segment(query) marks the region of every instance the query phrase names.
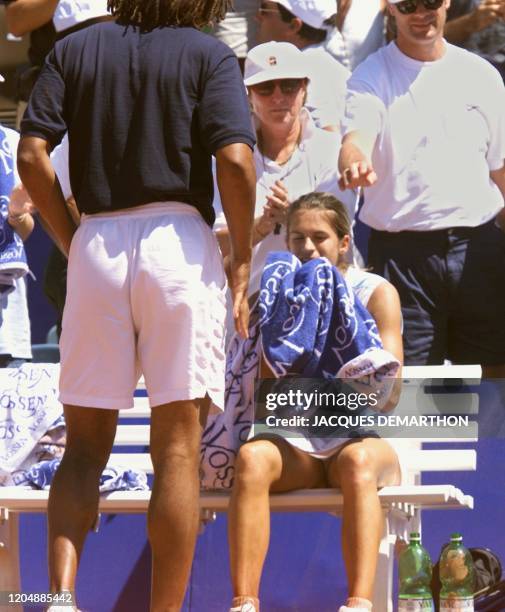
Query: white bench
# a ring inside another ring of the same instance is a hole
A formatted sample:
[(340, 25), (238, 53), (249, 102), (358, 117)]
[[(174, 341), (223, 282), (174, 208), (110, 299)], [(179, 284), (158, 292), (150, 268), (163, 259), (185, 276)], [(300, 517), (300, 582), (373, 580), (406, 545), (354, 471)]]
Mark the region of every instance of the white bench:
[[(378, 569), (375, 582), (374, 609), (378, 612), (392, 612), (394, 546), (398, 536), (407, 539), (409, 531), (422, 529), (420, 511), (424, 509), (444, 509), (473, 508), (473, 499), (452, 485), (421, 485), (421, 473), (427, 471), (468, 471), (476, 469), (476, 450), (466, 447), (477, 440), (476, 431), (472, 430), (466, 438), (447, 438), (402, 439), (400, 452), (408, 470), (408, 481), (400, 486), (384, 487), (379, 494), (384, 513), (384, 530), (380, 548)], [(44, 513), (47, 509), (48, 492), (14, 487), (0, 487), (0, 590), (20, 590), (18, 520), (21, 513)], [(450, 402), (451, 413), (457, 414), (463, 404), (467, 413), (477, 414), (478, 410), (478, 396), (472, 393), (442, 395), (426, 394), (419, 384), (419, 378), (429, 384), (431, 379), (452, 378), (462, 379), (467, 384), (479, 384), (481, 373), (480, 366), (404, 367), (402, 398), (408, 397), (422, 407), (422, 413), (435, 414), (443, 401), (446, 408)], [(135, 398), (135, 407), (120, 414), (121, 420), (116, 434), (115, 447), (129, 448), (138, 452), (113, 452), (113, 463), (143, 470), (153, 473), (149, 455), (138, 451), (138, 446), (147, 447), (149, 442), (149, 425), (127, 424), (132, 418), (149, 418), (148, 397)], [(272, 495), (270, 499), (272, 511), (323, 511), (338, 515), (342, 512), (343, 497), (337, 490), (319, 489)], [(146, 513), (150, 496), (150, 491), (112, 492), (100, 498), (100, 513)], [(230, 494), (220, 491), (202, 491), (200, 501), (202, 520), (207, 521), (217, 512), (226, 512)], [(422, 442), (443, 442), (443, 449), (423, 450)]]

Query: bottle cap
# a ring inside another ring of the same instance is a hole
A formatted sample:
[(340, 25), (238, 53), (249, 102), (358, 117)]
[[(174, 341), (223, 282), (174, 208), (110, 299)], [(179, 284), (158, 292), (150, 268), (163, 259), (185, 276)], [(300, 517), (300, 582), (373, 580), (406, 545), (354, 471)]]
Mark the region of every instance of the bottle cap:
[(460, 542), (464, 539), (463, 538), (461, 534), (456, 532), (456, 533), (451, 534), (451, 542)]
[(411, 532), (410, 535), (410, 541), (421, 541), (421, 537), (419, 532)]

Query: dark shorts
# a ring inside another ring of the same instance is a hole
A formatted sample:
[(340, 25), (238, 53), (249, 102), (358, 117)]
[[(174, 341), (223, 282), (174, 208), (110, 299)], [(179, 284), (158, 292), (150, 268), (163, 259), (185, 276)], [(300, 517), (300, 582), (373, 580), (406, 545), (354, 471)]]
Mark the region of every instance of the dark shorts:
[(440, 364), (446, 359), (462, 364), (476, 363), (489, 366), (505, 364), (505, 235), (492, 221), (475, 228), (462, 227), (428, 232), (414, 232), (410, 231), (395, 233), (372, 230), (369, 245), (369, 265), (373, 271), (389, 280), (399, 290), (404, 324), (404, 341), (405, 363), (409, 365)]

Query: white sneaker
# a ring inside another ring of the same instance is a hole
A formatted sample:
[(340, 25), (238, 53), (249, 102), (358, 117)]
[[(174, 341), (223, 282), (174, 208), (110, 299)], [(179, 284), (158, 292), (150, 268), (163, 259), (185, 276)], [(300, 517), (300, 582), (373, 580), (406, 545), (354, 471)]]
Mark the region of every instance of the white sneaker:
[(339, 612), (369, 612), (371, 611), (367, 608), (358, 608), (345, 606), (341, 606), (338, 611)]
[(257, 612), (256, 607), (253, 602), (246, 602), (237, 607), (230, 608), (230, 612)]

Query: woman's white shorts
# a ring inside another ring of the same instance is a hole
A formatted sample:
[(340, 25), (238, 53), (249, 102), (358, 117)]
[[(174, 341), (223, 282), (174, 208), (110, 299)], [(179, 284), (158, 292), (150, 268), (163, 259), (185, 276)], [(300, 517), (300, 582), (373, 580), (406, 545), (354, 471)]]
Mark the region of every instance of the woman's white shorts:
[(165, 201), (116, 212), (84, 216), (71, 244), (68, 269), (67, 294), (60, 347), (61, 352), (60, 399), (64, 404), (121, 410), (133, 406), (133, 395), (139, 376), (143, 372), (151, 406), (209, 396), (216, 408), (224, 409), (224, 334), (226, 281), (218, 245), (211, 229), (193, 206)]

